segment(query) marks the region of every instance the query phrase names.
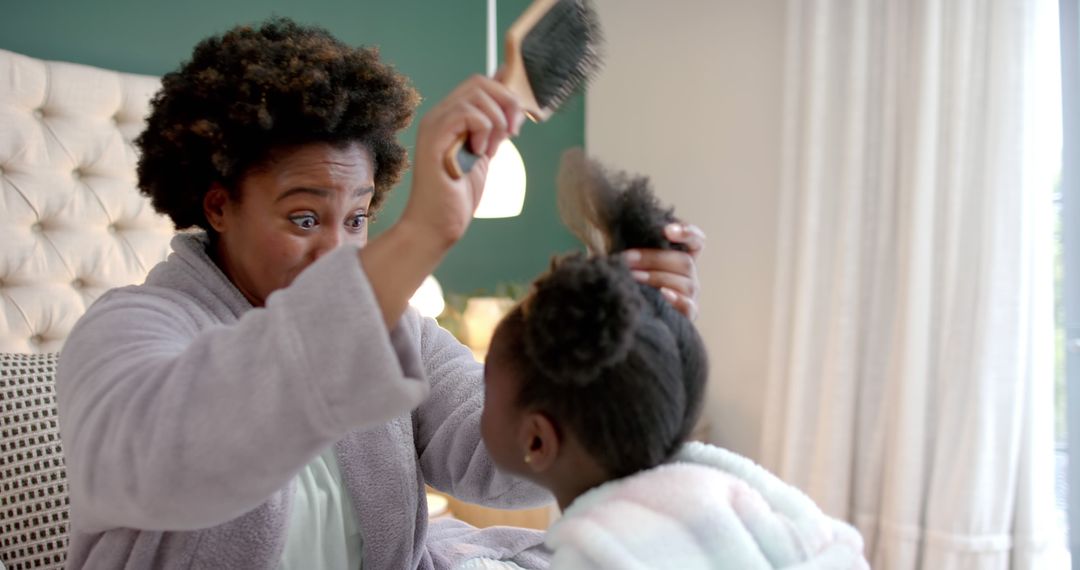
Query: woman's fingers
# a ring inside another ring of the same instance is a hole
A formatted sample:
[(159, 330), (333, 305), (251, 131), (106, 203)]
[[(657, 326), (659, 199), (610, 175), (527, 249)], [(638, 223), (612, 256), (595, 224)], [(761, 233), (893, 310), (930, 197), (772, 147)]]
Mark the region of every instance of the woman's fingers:
[(706, 241), (706, 236), (702, 230), (693, 224), (675, 223), (665, 226), (665, 236), (673, 242), (680, 243), (686, 246), (692, 257), (697, 258), (700, 253), (704, 249)]
[(490, 137), (497, 127), (492, 118), (468, 103), (462, 103), (461, 117), (464, 123), (464, 128), (467, 134), (469, 150), (479, 156), (487, 156)]
[(526, 116), (522, 109), (521, 103), (516, 94), (498, 80), (503, 76), (497, 72), (495, 77), (491, 80), (494, 85), (490, 93), (493, 98), (502, 109), (504, 114), (509, 120), (509, 130), (511, 136), (516, 136), (520, 133), (520, 129), (526, 118)]
[(684, 279), (679, 280), (682, 286), (673, 287), (677, 292), (691, 296), (696, 296), (697, 282), (696, 266), (693, 258), (690, 253), (674, 250), (641, 249), (643, 250), (628, 250), (622, 254), (630, 269), (655, 274), (671, 274), (671, 277), (655, 277), (665, 281), (659, 286), (678, 285), (673, 281), (676, 276)]
[(465, 119), (464, 128), (468, 133), (471, 150), (476, 154), (492, 157), (502, 141), (518, 132), (525, 117), (515, 96), (503, 85), (491, 79), (480, 76), (475, 76), (460, 87), (452, 96), (458, 98), (462, 107), (460, 111)]
[(689, 320), (696, 320), (698, 313), (697, 303), (692, 298), (674, 293), (671, 289), (662, 288), (661, 293), (675, 308), (686, 316)]
[(677, 309), (691, 319), (696, 318), (697, 312), (696, 299), (700, 288), (698, 283), (695, 260), (692, 253), (673, 250), (648, 250), (628, 250), (623, 253), (623, 257), (631, 271), (632, 276), (638, 281), (657, 288)]
[(696, 285), (692, 278), (685, 275), (663, 271), (648, 271), (637, 269), (632, 269), (631, 273), (635, 280), (659, 289), (666, 289), (680, 295), (688, 297), (694, 297), (696, 292)]

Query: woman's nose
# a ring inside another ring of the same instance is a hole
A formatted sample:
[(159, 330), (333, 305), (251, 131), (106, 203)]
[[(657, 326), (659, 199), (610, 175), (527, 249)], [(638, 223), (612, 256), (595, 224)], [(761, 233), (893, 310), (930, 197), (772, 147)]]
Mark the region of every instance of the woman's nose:
[(315, 258), (320, 257), (326, 253), (335, 249), (343, 244), (345, 240), (345, 232), (343, 228), (335, 229), (331, 229), (327, 228), (320, 232), (318, 243), (315, 252)]

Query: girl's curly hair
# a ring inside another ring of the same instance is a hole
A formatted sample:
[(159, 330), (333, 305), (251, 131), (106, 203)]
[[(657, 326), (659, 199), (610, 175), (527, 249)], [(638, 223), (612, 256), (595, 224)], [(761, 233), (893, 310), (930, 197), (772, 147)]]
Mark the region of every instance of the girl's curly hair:
[(524, 409), (543, 411), (572, 433), (612, 477), (622, 477), (654, 466), (670, 458), (689, 435), (699, 417), (707, 376), (707, 359), (703, 342), (692, 323), (653, 287), (636, 282), (618, 254), (628, 248), (683, 249), (663, 236), (663, 227), (674, 220), (672, 211), (661, 208), (645, 178), (609, 172), (577, 153), (564, 156), (559, 190), (564, 219), (579, 236), (592, 236), (592, 255), (574, 254), (553, 260), (550, 270), (535, 281), (529, 294), (498, 326), (499, 361), (509, 364), (521, 380), (516, 403)]
[(286, 18), (274, 18), (257, 27), (239, 26), (198, 43), (189, 62), (163, 77), (162, 87), (153, 100), (146, 130), (135, 141), (141, 152), (138, 167), (138, 182), (141, 192), (151, 198), (154, 209), (169, 216), (179, 230), (196, 226), (212, 231), (203, 213), (203, 198), (214, 181), (236, 194), (239, 181), (249, 170), (265, 162), (275, 150), (308, 143), (328, 143), (339, 147), (359, 142), (371, 151), (375, 165), (375, 191), (370, 208), (373, 214), (408, 166), (407, 150), (397, 141), (397, 133), (410, 124), (420, 97), (404, 76), (380, 61), (376, 48), (354, 48), (332, 37), (324, 28), (300, 25)]

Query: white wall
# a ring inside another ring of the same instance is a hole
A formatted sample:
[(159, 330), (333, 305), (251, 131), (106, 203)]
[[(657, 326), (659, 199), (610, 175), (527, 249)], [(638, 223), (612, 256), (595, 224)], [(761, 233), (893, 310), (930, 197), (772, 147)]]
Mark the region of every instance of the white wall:
[(710, 393), (706, 411), (712, 441), (752, 457), (758, 457), (771, 315), (779, 182), (784, 16), (783, 0), (596, 0), (607, 41), (606, 67), (588, 93), (586, 104), (586, 141), (590, 153), (613, 167), (650, 175), (662, 200), (675, 206), (678, 214), (705, 229), (709, 244), (699, 263), (703, 288), (698, 326), (705, 337), (711, 361)]

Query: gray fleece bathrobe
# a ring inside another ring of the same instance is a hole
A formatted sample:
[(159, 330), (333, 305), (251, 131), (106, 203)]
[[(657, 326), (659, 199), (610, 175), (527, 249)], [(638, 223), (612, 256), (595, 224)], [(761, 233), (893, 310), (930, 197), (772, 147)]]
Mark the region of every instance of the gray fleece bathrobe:
[(482, 369), (467, 350), (431, 320), (409, 311), (389, 335), (354, 247), (338, 248), (308, 267), (290, 287), (271, 294), (264, 308), (254, 309), (207, 255), (204, 233), (176, 236), (170, 257), (151, 271), (145, 284), (110, 291), (101, 297), (75, 326), (60, 357), (57, 382), (61, 429), (71, 496), (70, 568), (176, 569), (181, 568), (267, 569), (277, 567), (284, 543), (296, 472), (332, 444), (362, 531), (364, 570), (447, 568), (464, 559), (483, 556), (511, 560), (528, 568), (547, 566), (540, 532), (500, 528), (478, 531), (457, 521), (427, 522), (424, 483), (469, 501), (508, 506), (531, 506), (551, 500), (545, 490), (498, 473), (481, 441)]

